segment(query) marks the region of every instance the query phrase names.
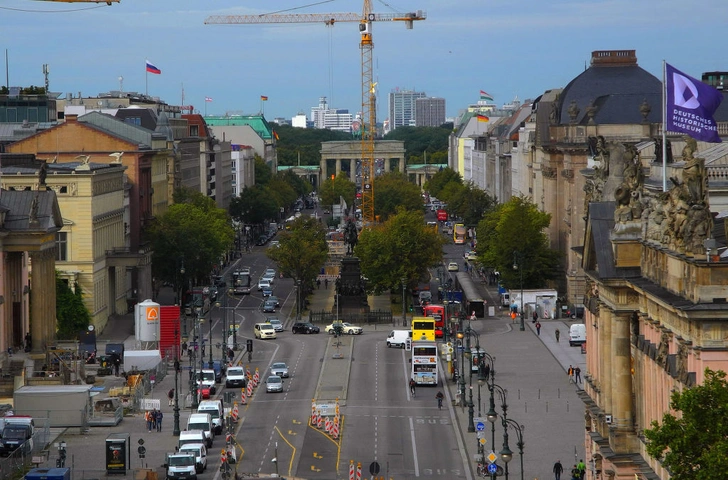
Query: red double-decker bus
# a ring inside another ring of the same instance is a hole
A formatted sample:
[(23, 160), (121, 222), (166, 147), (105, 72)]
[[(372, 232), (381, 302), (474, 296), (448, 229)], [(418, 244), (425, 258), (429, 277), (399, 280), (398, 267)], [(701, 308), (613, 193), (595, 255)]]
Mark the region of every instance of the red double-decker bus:
[(423, 312), (424, 316), (431, 317), (435, 318), (435, 338), (442, 338), (444, 331), (446, 318), (445, 317), (445, 309), (444, 305), (434, 305), (430, 304), (423, 307)]

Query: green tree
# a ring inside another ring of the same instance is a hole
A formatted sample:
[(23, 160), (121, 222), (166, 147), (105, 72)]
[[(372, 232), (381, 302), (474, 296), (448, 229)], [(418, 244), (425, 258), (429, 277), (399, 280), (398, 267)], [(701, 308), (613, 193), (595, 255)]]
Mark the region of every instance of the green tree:
[(232, 199), (229, 209), (230, 216), (239, 222), (247, 224), (262, 224), (267, 220), (277, 218), (279, 213), (279, 209), (276, 198), (270, 195), (269, 190), (265, 187), (256, 184), (251, 187), (247, 187), (241, 192), (240, 196)]
[[(299, 196), (291, 185), (283, 175), (276, 175), (268, 183), (265, 188), (267, 196), (269, 196), (275, 200), (277, 209), (279, 212), (281, 207), (286, 208), (293, 204)], [(278, 217), (270, 217), (274, 219)]]
[(276, 125), (274, 129), (279, 136), (279, 140), (276, 143), (276, 152), (278, 160), (278, 164), (282, 166), (305, 165), (319, 165), (321, 146), (321, 142), (334, 141), (341, 141), (352, 140), (351, 134), (345, 132), (335, 131), (327, 129), (307, 128), (300, 128), (283, 125)]
[(334, 179), (328, 178), (324, 180), (318, 193), (321, 199), (322, 205), (326, 206), (338, 204), (340, 197), (343, 197), (349, 207), (353, 205), (356, 192), (356, 184), (350, 181), (347, 174), (344, 172), (340, 172)]
[[(487, 213), (477, 226), (478, 246), (477, 250), (479, 259), (484, 265), (493, 267), (500, 272), (502, 285), (509, 289), (519, 288), (521, 284), (521, 274), (523, 279), (523, 287), (528, 289), (543, 288), (548, 280), (558, 278), (560, 253), (549, 248), (549, 242), (544, 230), (550, 224), (551, 216), (541, 211), (525, 197), (514, 197), (508, 202), (500, 205)], [(515, 270), (514, 265), (520, 267)]]
[(644, 431), (647, 442), (647, 453), (659, 460), (670, 473), (672, 480), (720, 480), (725, 478), (728, 471), (728, 385), (725, 372), (705, 369), (705, 381), (701, 385), (672, 393), (670, 405), (671, 409), (680, 414), (664, 413), (661, 424), (653, 420), (651, 428)]
[(267, 185), (273, 176), (273, 173), (270, 165), (267, 164), (264, 159), (256, 154), (254, 158), (254, 165), (255, 185)]
[(282, 180), (289, 184), (296, 194), (298, 198), (309, 194), (313, 189), (312, 185), (301, 177), (297, 175), (291, 170), (286, 170), (283, 172), (279, 172), (278, 176), (281, 176)]
[(440, 198), (440, 193), (447, 184), (451, 182), (463, 183), (462, 176), (457, 172), (449, 167), (446, 167), (438, 172), (425, 183), (424, 188), (431, 195)]
[(86, 330), (91, 323), (91, 316), (83, 301), (81, 289), (77, 283), (71, 288), (68, 283), (61, 278), (59, 272), (56, 270), (56, 303), (57, 335), (58, 339), (65, 340), (76, 339), (79, 333)]
[(428, 163), (432, 164), (437, 163), (436, 159), (438, 154), (441, 159), (443, 152), (446, 159), (449, 143), (449, 137), (452, 132), (452, 123), (446, 123), (439, 127), (399, 127), (384, 136), (384, 140), (399, 140), (404, 141), (405, 147), (405, 157), (407, 164), (422, 163)]
[(155, 278), (175, 284), (179, 288), (182, 281), (179, 271), (181, 262), (184, 262), (185, 276), (196, 282), (206, 282), (212, 268), (231, 247), (234, 240), (234, 233), (228, 213), (223, 209), (217, 208), (214, 201), (198, 192), (190, 193), (185, 203), (172, 204), (165, 213), (156, 218), (147, 233), (154, 253), (152, 260)]
[(399, 207), (409, 210), (423, 210), (422, 198), (420, 188), (414, 184), (408, 181), (404, 174), (397, 172), (390, 172), (375, 178), (374, 185), (374, 207), (375, 215), (380, 217), (380, 221), (384, 221), (391, 215), (395, 213)]
[(322, 223), (312, 217), (302, 216), (289, 223), (290, 230), (282, 231), (278, 234), (279, 246), (266, 249), (266, 255), (276, 263), (280, 272), (284, 275), (300, 281), (309, 289), (328, 257), (328, 246), (326, 242), (326, 231)]
[(476, 226), (486, 212), (496, 207), (497, 203), (495, 198), (490, 196), (488, 193), (478, 188), (470, 182), (457, 188), (457, 182), (450, 182), (447, 188), (453, 187), (453, 191), (449, 195), (447, 201), (447, 209), (448, 213), (454, 214), (463, 219), (463, 223), (468, 226)]
[(424, 212), (401, 208), (385, 222), (362, 231), (354, 252), (361, 260), (362, 274), (368, 278), (367, 290), (377, 293), (388, 291), (400, 291), (402, 278), (405, 278), (408, 286), (413, 287), (427, 274), (428, 268), (437, 264), (442, 256), (443, 238), (425, 225)]

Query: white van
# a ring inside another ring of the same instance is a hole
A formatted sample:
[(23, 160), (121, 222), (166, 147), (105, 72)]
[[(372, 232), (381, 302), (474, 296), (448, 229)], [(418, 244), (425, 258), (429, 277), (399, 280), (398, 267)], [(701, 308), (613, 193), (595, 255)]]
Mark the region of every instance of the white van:
[(181, 447), (186, 444), (195, 443), (206, 443), (205, 435), (204, 431), (200, 430), (186, 430), (181, 432), (178, 441), (178, 447), (182, 448)]
[(219, 435), (223, 433), (224, 425), (224, 410), (221, 399), (215, 400), (204, 400), (200, 402), (197, 411), (199, 413), (205, 413), (211, 416), (215, 434)]
[(412, 333), (411, 330), (392, 330), (389, 334), (386, 340), (388, 347), (393, 347), (405, 348), (407, 339), (411, 337)]
[(574, 324), (570, 326), (569, 335), (569, 346), (578, 346), (584, 344), (586, 341), (586, 328), (585, 324)]
[(211, 415), (207, 413), (192, 413), (188, 420), (186, 430), (203, 430), (205, 437), (205, 443), (208, 448), (212, 447), (212, 442), (214, 438), (214, 427), (212, 421)]
[(194, 455), (196, 460), (196, 473), (202, 473), (207, 467), (207, 450), (204, 444), (200, 443), (190, 443), (186, 444), (179, 448), (179, 453), (190, 453)]

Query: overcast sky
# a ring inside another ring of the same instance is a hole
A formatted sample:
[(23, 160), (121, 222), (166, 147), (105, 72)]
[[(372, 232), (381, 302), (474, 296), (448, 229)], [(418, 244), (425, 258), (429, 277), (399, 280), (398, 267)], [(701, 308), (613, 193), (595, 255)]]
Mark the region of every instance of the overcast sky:
[[(362, 12), (363, 0), (122, 0), (111, 5), (21, 0), (0, 0), (0, 46), (11, 86), (43, 85), (42, 64), (50, 65), (50, 91), (92, 96), (120, 88), (119, 77), (123, 77), (123, 90), (150, 94), (174, 105), (187, 104), (210, 114), (240, 113), (255, 114), (261, 110), (260, 95), (269, 96), (264, 106), (266, 118), (290, 117), (301, 111), (309, 115), (321, 96), (328, 96), (330, 106), (356, 112), (361, 110), (361, 69), (358, 24), (342, 22), (332, 27), (316, 24), (239, 25), (204, 25), (207, 16), (274, 13)], [(377, 13), (424, 11), (428, 17), (407, 31), (402, 22), (380, 22), (374, 24), (374, 77), (378, 84), (378, 122), (387, 118), (387, 93), (398, 88), (424, 92), (429, 96), (446, 98), (447, 116), (454, 116), (469, 104), (477, 102), (480, 89), (490, 94), (498, 105), (518, 99), (535, 98), (548, 89), (563, 87), (587, 66), (593, 50), (635, 49), (640, 66), (661, 79), (662, 60), (697, 78), (705, 71), (728, 71), (724, 42), (719, 39), (728, 19), (728, 0), (523, 0), (519, 2), (500, 0), (372, 0), (372, 10)], [(163, 71), (161, 75), (145, 74), (146, 59)], [(6, 85), (5, 71), (0, 84)]]

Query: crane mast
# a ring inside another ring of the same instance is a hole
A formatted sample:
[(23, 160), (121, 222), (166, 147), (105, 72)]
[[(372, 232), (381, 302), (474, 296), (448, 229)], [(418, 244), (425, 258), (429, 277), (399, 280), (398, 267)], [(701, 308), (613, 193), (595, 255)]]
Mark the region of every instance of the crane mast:
[(363, 0), (362, 14), (350, 13), (244, 15), (218, 15), (210, 16), (205, 20), (204, 24), (262, 24), (285, 23), (321, 23), (331, 26), (338, 22), (359, 22), (361, 59), (361, 137), (362, 217), (364, 226), (370, 226), (375, 223), (374, 206), (374, 189), (376, 120), (376, 83), (373, 79), (373, 50), (372, 27), (375, 21), (403, 21), (407, 29), (413, 29), (413, 21), (426, 20), (426, 14), (421, 11), (405, 13), (374, 13), (371, 9), (371, 0)]

